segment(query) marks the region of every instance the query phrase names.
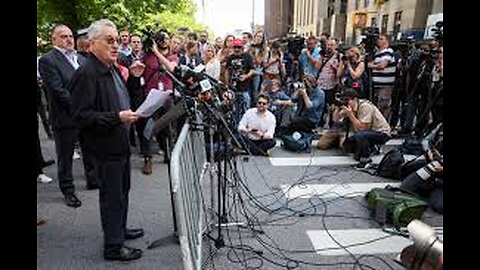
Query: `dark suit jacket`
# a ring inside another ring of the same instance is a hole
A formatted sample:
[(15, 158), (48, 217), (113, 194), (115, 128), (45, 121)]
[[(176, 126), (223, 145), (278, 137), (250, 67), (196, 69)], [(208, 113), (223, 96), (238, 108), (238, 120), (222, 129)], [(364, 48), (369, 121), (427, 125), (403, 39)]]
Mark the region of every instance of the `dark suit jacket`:
[[(194, 57), (195, 63), (196, 64), (192, 67), (191, 67), (192, 69), (199, 65), (201, 62), (203, 65), (203, 61), (199, 55), (198, 54)], [(178, 64), (183, 65), (187, 65), (187, 60), (185, 55), (181, 55), (179, 58), (179, 60)]]
[(111, 71), (121, 74), (115, 66), (107, 67), (92, 54), (87, 59), (83, 66), (79, 68), (72, 78), (69, 89), (72, 94), (72, 111), (73, 118), (84, 136), (86, 147), (92, 151), (96, 158), (104, 160), (109, 158), (130, 156), (129, 133), (128, 129), (121, 122), (119, 116), (120, 108), (119, 101)]
[[(71, 99), (69, 91), (67, 89), (69, 83), (75, 71), (73, 67), (62, 53), (54, 48), (39, 59), (39, 71), (49, 96), (50, 113), (54, 130), (74, 128), (75, 126), (72, 120), (71, 113)], [(86, 58), (78, 53), (78, 62), (80, 66), (84, 64)]]

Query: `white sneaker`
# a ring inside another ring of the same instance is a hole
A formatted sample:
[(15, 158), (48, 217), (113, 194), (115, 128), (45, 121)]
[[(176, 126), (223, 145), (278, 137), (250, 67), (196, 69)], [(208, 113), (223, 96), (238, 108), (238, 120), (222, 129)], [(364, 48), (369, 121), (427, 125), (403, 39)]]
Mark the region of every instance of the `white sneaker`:
[(74, 151), (73, 156), (73, 160), (77, 160), (81, 158), (81, 155), (76, 151)]
[(49, 183), (49, 182), (53, 181), (53, 179), (49, 177), (44, 174), (40, 174), (37, 178), (37, 182), (44, 183)]

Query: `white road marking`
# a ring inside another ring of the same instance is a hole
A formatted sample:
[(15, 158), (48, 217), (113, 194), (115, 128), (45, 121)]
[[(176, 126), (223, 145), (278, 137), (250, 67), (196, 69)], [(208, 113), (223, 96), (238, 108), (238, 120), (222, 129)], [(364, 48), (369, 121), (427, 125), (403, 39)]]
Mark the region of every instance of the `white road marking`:
[(350, 156), (317, 156), (313, 157), (274, 157), (268, 158), (273, 166), (307, 166), (311, 165), (316, 166), (323, 166), (346, 165), (353, 165), (359, 163)]
[[(399, 253), (407, 246), (413, 244), (413, 241), (404, 237), (390, 234), (380, 229), (358, 229), (336, 230), (328, 230), (335, 240), (352, 253), (357, 255), (366, 254)], [(327, 256), (331, 256), (348, 255), (347, 251), (334, 242), (325, 230), (308, 230), (307, 233), (317, 254)], [(442, 233), (437, 233), (440, 239), (443, 239), (443, 226), (441, 229)]]
[(374, 183), (370, 182), (371, 183), (362, 183), (334, 184), (318, 184), (300, 185), (296, 185), (292, 187), (289, 185), (280, 185), (285, 194), (285, 197), (289, 199), (299, 198), (309, 198), (313, 196), (330, 197), (353, 197), (366, 194), (369, 191), (374, 188), (383, 188), (388, 185), (395, 186), (399, 186), (399, 182), (378, 182)]

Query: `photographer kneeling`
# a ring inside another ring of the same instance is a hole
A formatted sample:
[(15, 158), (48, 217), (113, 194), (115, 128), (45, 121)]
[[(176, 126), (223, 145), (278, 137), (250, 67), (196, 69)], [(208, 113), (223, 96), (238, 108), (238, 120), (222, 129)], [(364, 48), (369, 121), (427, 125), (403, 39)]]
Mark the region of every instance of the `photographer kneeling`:
[(352, 89), (347, 89), (342, 92), (341, 96), (342, 104), (339, 109), (335, 109), (333, 118), (339, 121), (346, 117), (349, 121), (350, 125), (350, 130), (354, 130), (354, 134), (346, 139), (343, 146), (347, 152), (354, 152), (354, 159), (360, 161), (357, 167), (364, 167), (372, 161), (370, 157), (373, 147), (386, 143), (390, 138), (390, 134), (391, 130), (389, 125), (385, 118), (374, 104), (367, 100), (363, 99), (358, 99), (357, 91)]

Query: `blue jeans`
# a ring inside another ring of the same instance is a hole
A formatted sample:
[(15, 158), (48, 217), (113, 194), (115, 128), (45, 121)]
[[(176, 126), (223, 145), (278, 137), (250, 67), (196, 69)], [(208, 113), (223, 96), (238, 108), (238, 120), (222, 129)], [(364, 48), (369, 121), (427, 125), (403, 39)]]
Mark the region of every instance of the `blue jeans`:
[(361, 158), (368, 158), (371, 153), (372, 147), (376, 145), (381, 145), (387, 142), (391, 138), (388, 134), (376, 131), (370, 130), (357, 131), (353, 136), (354, 144), (354, 157), (357, 161)]
[(261, 81), (262, 79), (262, 73), (261, 69), (257, 69), (255, 74), (252, 78), (252, 88), (250, 92), (251, 100), (253, 104), (256, 100), (259, 94)]
[(244, 113), (249, 109), (251, 104), (249, 90), (245, 91), (235, 93), (235, 101), (233, 111), (234, 125), (235, 129), (238, 125)]

